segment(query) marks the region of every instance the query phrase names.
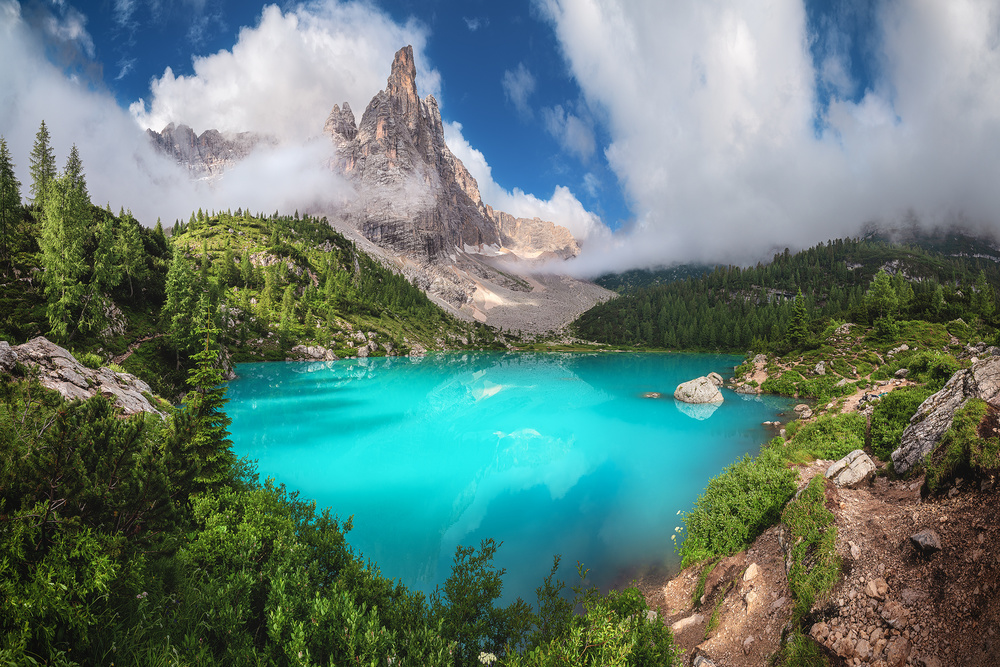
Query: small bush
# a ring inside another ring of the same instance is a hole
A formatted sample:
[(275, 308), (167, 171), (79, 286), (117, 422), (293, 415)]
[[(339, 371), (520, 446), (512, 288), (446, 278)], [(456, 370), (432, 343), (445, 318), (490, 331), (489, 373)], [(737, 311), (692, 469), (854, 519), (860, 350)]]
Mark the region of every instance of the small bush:
[(836, 415), (823, 415), (814, 422), (806, 424), (796, 433), (792, 442), (792, 449), (818, 459), (839, 459), (856, 449), (863, 449), (865, 444), (865, 436), (866, 422), (864, 417), (856, 412)]
[(840, 563), (835, 550), (837, 532), (833, 515), (825, 506), (825, 479), (817, 474), (797, 498), (789, 503), (782, 514), (782, 522), (789, 528), (792, 547), (790, 556), (792, 564), (788, 574), (789, 588), (795, 600), (794, 616), (800, 621), (809, 612), (815, 602), (830, 592), (840, 576)]
[(710, 480), (704, 493), (698, 498), (692, 511), (685, 515), (686, 537), (679, 550), (683, 567), (706, 559), (729, 555), (745, 548), (765, 530), (778, 521), (782, 508), (795, 492), (796, 473), (785, 465), (780, 445), (772, 442), (754, 459), (748, 455), (729, 466), (718, 476)]
[(899, 446), (902, 433), (922, 402), (933, 392), (927, 387), (904, 387), (891, 392), (882, 398), (875, 407), (871, 419), (871, 442), (872, 452), (883, 461), (888, 461), (892, 452)]
[(770, 377), (761, 384), (762, 391), (766, 393), (793, 396), (797, 394), (797, 384), (803, 381), (803, 376), (795, 371), (786, 371), (776, 378)]
[(85, 352), (76, 356), (79, 362), (86, 367), (95, 370), (99, 369), (103, 362), (102, 358), (97, 354), (89, 352)]
[(950, 354), (928, 351), (921, 351), (911, 356), (907, 361), (911, 379), (925, 383), (927, 387), (935, 391), (943, 387), (947, 382), (961, 367), (957, 360)]

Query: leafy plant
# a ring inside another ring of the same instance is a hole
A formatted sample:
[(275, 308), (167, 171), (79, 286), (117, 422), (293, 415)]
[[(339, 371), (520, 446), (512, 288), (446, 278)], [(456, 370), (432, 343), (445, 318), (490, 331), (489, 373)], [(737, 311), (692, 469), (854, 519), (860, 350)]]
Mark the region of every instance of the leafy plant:
[(802, 619), (819, 599), (828, 594), (840, 576), (840, 563), (835, 550), (837, 532), (833, 515), (825, 506), (825, 479), (817, 474), (796, 499), (788, 503), (782, 514), (782, 523), (789, 528), (790, 535), (789, 540), (792, 545), (790, 556), (791, 564), (788, 574), (789, 587), (796, 602), (794, 612), (797, 619)]
[(933, 392), (927, 387), (902, 387), (883, 396), (875, 406), (871, 418), (870, 430), (872, 452), (883, 461), (889, 461), (892, 452), (899, 446), (902, 433), (920, 405)]
[(937, 492), (955, 476), (971, 474), (980, 475), (987, 471), (1000, 468), (1000, 417), (995, 409), (981, 399), (974, 398), (969, 400), (963, 407), (956, 411), (951, 426), (942, 437), (936, 449), (928, 455), (925, 463), (926, 471), (925, 485), (932, 492)]

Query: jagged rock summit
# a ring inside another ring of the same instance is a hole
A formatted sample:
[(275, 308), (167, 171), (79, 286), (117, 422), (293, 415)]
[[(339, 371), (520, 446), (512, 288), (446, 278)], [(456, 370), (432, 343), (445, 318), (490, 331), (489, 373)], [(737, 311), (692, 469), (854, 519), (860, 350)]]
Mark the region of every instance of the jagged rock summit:
[(187, 167), (192, 177), (212, 179), (221, 176), (223, 172), (245, 158), (260, 144), (274, 144), (273, 139), (251, 132), (243, 132), (228, 137), (213, 129), (207, 130), (198, 136), (190, 126), (170, 123), (159, 132), (147, 129), (147, 135), (158, 149), (164, 153), (171, 156), (179, 163)]
[(334, 107), (323, 128), (338, 148), (337, 167), (354, 181), (360, 196), (355, 207), (345, 212), (368, 239), (385, 247), (427, 260), (449, 259), (455, 252), (493, 256), (507, 252), (531, 259), (544, 255), (566, 258), (577, 255), (579, 247), (567, 229), (539, 219), (519, 219), (483, 204), (477, 182), (446, 144), (441, 116), (436, 99), (431, 94), (422, 99), (418, 97), (412, 47), (406, 46), (396, 53), (386, 87), (372, 98), (357, 127), (349, 104)]

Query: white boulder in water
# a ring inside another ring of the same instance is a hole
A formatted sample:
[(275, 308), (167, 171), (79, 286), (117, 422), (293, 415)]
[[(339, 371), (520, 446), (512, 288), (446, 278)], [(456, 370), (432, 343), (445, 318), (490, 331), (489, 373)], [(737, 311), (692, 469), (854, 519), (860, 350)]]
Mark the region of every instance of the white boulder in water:
[(724, 401), (723, 396), (717, 385), (709, 378), (703, 376), (678, 385), (674, 393), (674, 398), (682, 402), (695, 404), (716, 403), (720, 403)]

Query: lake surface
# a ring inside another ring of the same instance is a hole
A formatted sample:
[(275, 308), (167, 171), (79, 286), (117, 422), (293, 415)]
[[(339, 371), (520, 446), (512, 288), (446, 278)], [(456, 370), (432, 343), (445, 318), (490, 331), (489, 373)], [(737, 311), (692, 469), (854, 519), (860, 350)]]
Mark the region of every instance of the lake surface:
[[(787, 399), (738, 395), (724, 389), (725, 402), (718, 407), (681, 404), (671, 397), (677, 383), (715, 371), (727, 377), (741, 358), (727, 355), (515, 353), (439, 353), (420, 358), (381, 358), (316, 362), (240, 364), (227, 392), (235, 453), (258, 460), (261, 477), (273, 477), (342, 518), (355, 518), (348, 542), (366, 558), (376, 561), (383, 574), (428, 593), (448, 577), (457, 545), (478, 545), (485, 537), (504, 542), (494, 561), (506, 570), (504, 600), (520, 596), (534, 604), (534, 591), (551, 567), (553, 554), (562, 554), (561, 578), (575, 586), (577, 560), (591, 570), (590, 581), (602, 586), (624, 583), (643, 571), (677, 569), (673, 535), (680, 523), (679, 511), (688, 511), (711, 477), (747, 452), (755, 453), (773, 433), (760, 424), (792, 406)], [(645, 398), (646, 392), (662, 392), (663, 398)]]

